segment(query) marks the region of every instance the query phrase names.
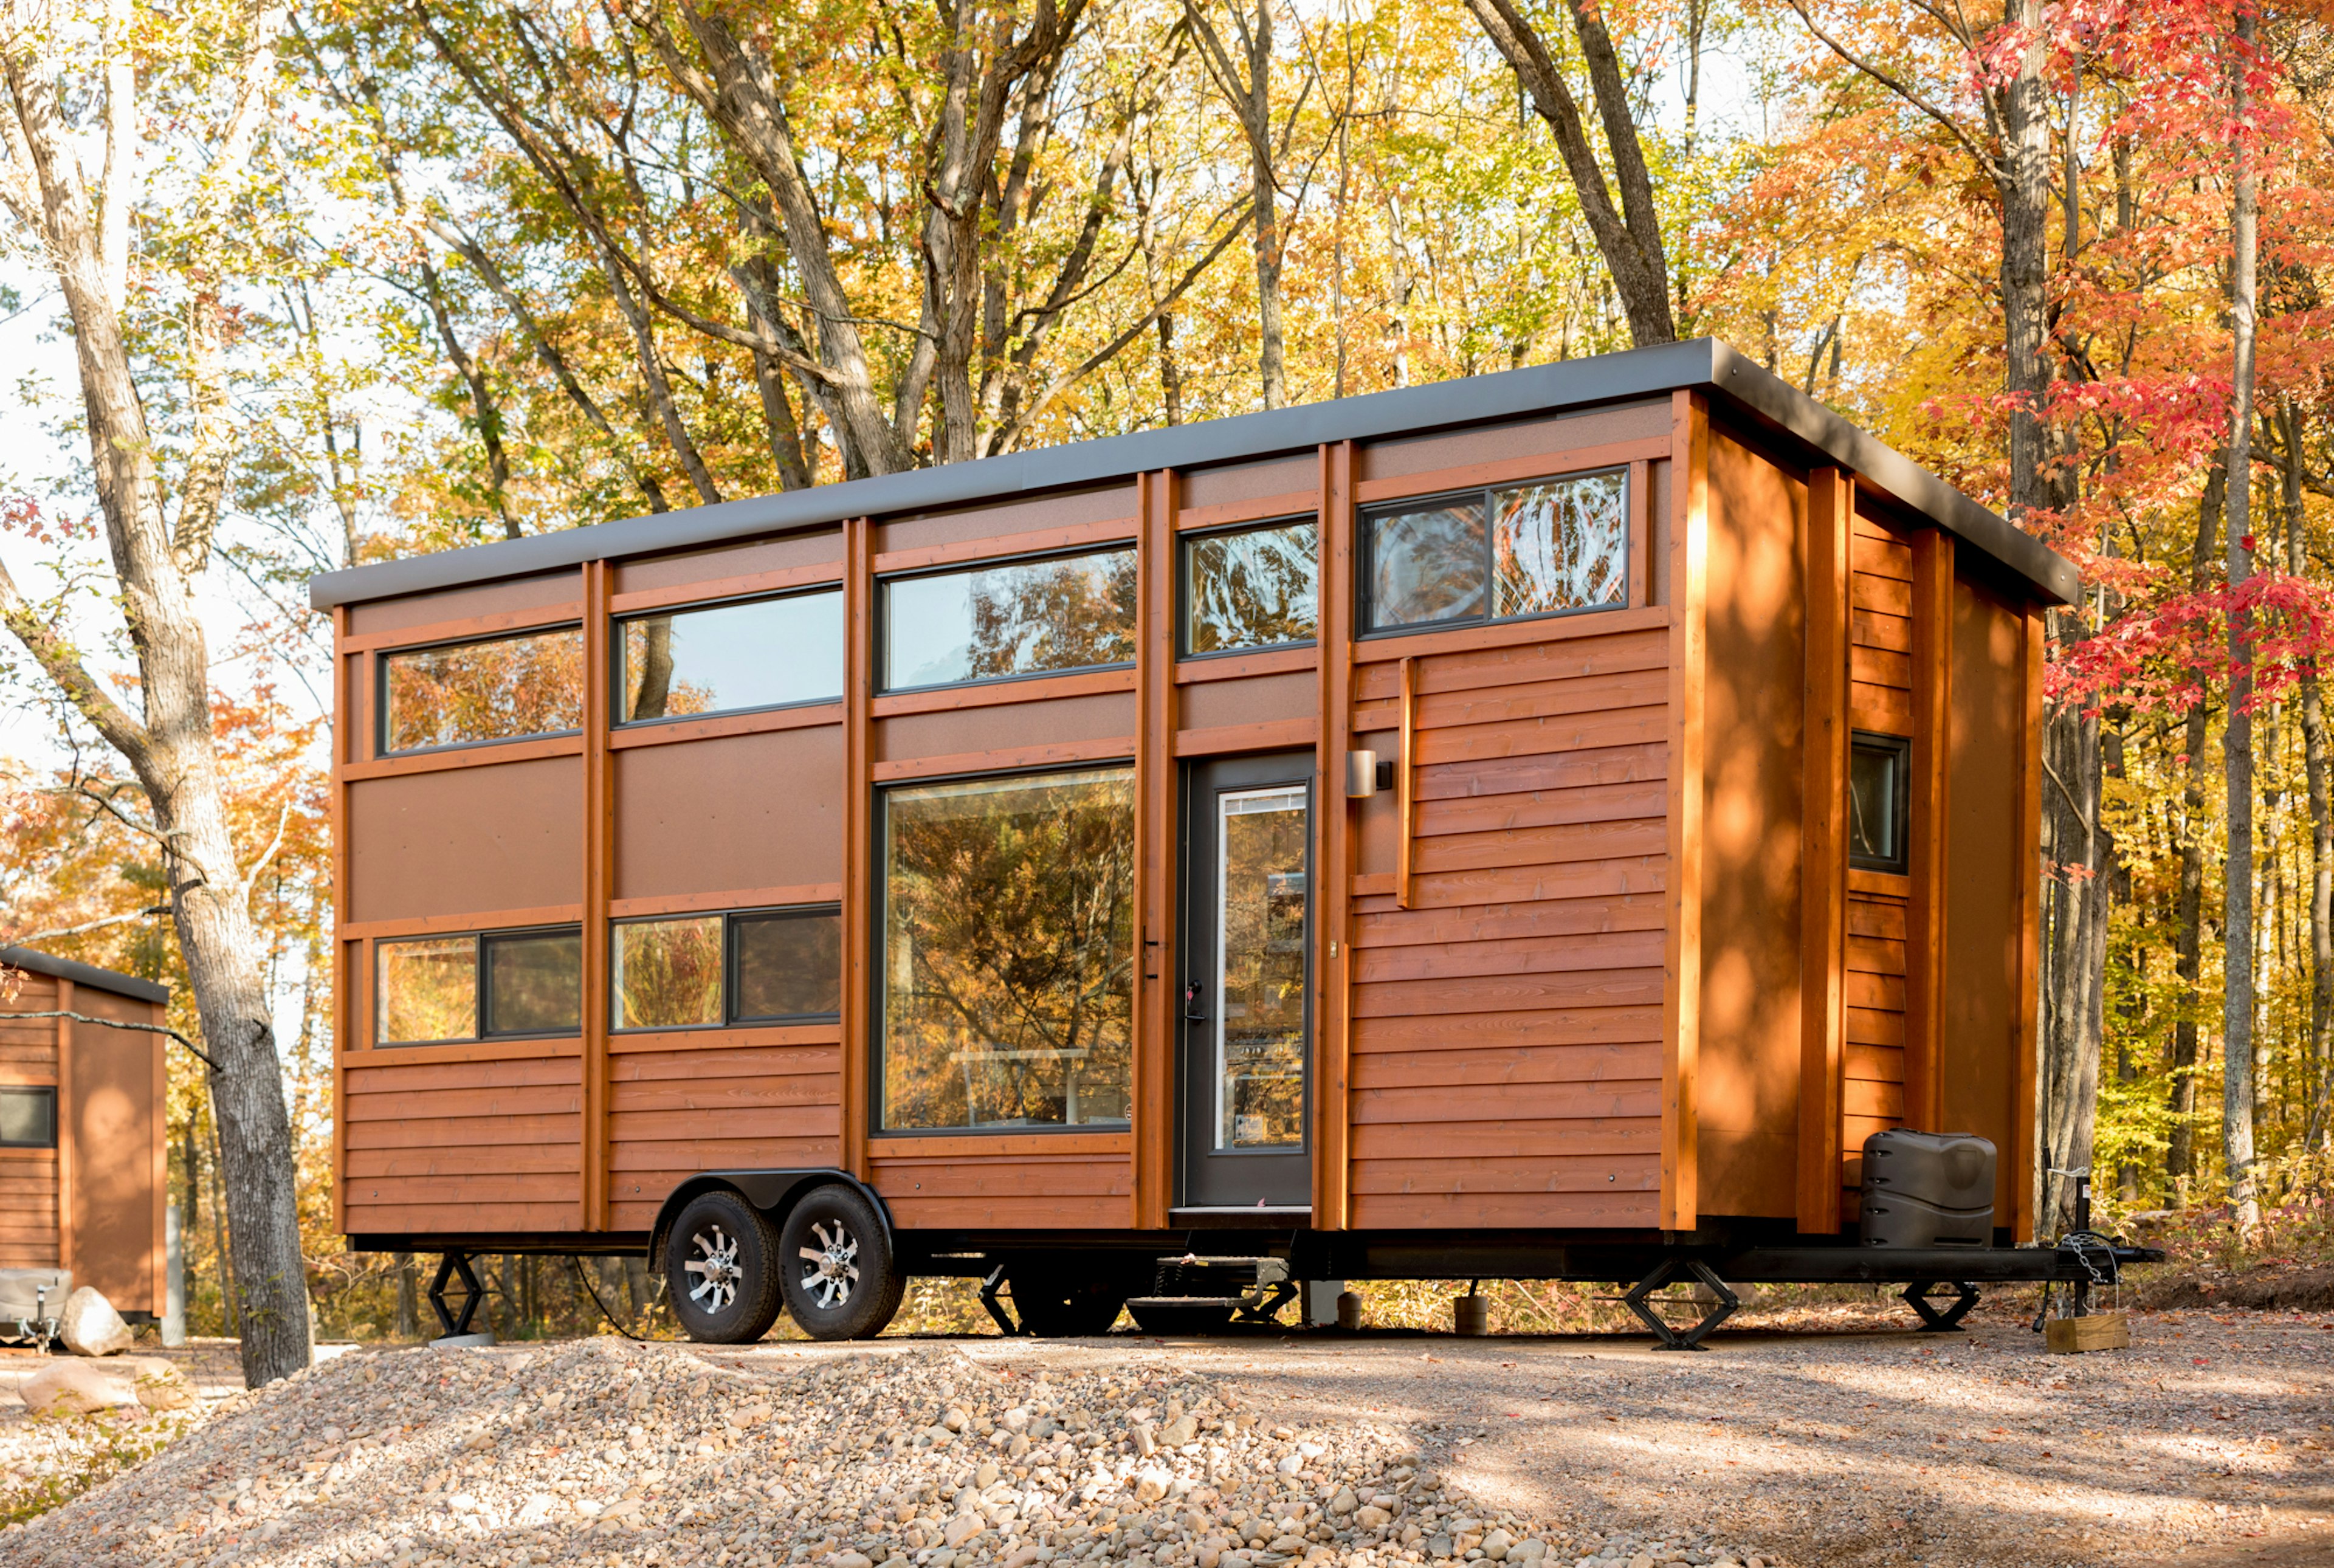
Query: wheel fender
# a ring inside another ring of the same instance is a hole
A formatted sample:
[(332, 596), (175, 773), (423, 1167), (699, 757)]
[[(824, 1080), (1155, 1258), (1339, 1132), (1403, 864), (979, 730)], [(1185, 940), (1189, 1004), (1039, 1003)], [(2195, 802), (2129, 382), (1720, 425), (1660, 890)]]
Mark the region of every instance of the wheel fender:
[(648, 1254), (651, 1268), (660, 1268), (671, 1227), (688, 1204), (704, 1192), (726, 1189), (736, 1193), (778, 1227), (802, 1196), (815, 1187), (834, 1182), (853, 1188), (869, 1201), (885, 1232), (885, 1240), (896, 1259), (899, 1250), (892, 1217), (881, 1195), (864, 1182), (841, 1169), (751, 1169), (701, 1172), (684, 1180), (663, 1201), (652, 1228)]

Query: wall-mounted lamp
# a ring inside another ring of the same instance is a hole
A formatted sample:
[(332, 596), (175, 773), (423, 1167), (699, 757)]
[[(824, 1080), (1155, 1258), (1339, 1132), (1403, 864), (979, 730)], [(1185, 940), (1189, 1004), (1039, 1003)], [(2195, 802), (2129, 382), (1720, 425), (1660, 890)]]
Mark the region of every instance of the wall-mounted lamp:
[(1374, 750), (1350, 750), (1346, 755), (1345, 794), (1349, 800), (1365, 799), (1380, 791), (1393, 789), (1394, 763), (1391, 760), (1381, 760)]

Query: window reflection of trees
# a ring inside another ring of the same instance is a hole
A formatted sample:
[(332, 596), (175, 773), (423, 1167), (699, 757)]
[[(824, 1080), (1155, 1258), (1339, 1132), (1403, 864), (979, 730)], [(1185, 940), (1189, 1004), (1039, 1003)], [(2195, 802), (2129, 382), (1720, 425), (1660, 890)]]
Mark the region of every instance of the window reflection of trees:
[(1317, 524), (1307, 521), (1297, 524), (1196, 538), (1188, 544), (1186, 578), (1187, 614), (1184, 652), (1198, 654), (1305, 640), (1315, 637), (1316, 623)]
[(612, 978), (615, 997), (616, 1028), (673, 1028), (719, 1024), (722, 1020), (722, 916), (626, 922), (616, 925)]
[(472, 1039), (477, 1032), (477, 945), (475, 936), (381, 941), (377, 946), (378, 1045)]
[(580, 628), (392, 654), (387, 658), (383, 750), (394, 752), (574, 730), (582, 726), (583, 640)]
[(1519, 486), (1493, 492), (1494, 616), (1521, 616), (1626, 601), (1626, 522), (1624, 476), (1617, 472)]
[(894, 791), (886, 799), (882, 1125), (891, 1129), (1116, 1123), (1128, 1117), (1132, 1024), (1133, 839), (1132, 770), (1122, 768)]
[[(896, 656), (886, 661), (886, 685), (896, 689), (1133, 662), (1138, 582), (1136, 553), (1115, 550), (1079, 557), (1000, 564), (941, 577), (905, 580), (890, 584), (886, 615)], [(895, 651), (932, 632), (942, 620), (954, 620), (966, 640), (912, 668), (902, 668)]]

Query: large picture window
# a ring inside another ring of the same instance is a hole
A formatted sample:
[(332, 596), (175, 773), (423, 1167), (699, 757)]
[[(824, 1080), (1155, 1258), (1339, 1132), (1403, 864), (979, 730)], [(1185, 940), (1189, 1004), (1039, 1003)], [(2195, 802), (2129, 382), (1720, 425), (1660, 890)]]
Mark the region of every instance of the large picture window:
[(1370, 512), (1365, 518), (1364, 625), (1374, 631), (1480, 623), (1624, 606), (1627, 601), (1628, 514), (1625, 471), (1615, 471), (1544, 480), (1404, 503)]
[(574, 1034), (580, 1028), (581, 939), (577, 927), (381, 940), (376, 944), (376, 1045), (456, 1043), (490, 1037)]
[(744, 1024), (817, 1021), (839, 1016), (842, 962), (840, 913), (833, 905), (796, 909), (719, 913), (624, 921), (614, 926), (612, 935), (612, 1017), (617, 1029), (679, 1029)]
[(1188, 657), (1311, 641), (1317, 635), (1317, 522), (1310, 518), (1234, 531), (1183, 536), (1183, 609), (1180, 654)]
[(569, 628), (506, 638), (389, 653), (381, 659), (380, 752), (385, 755), (577, 731), (583, 723), (583, 636), (580, 629)]
[(1133, 776), (1131, 768), (1114, 768), (893, 788), (883, 797), (880, 1128), (888, 1130), (1124, 1124), (1128, 1121), (1133, 1004)]
[(843, 693), (844, 645), (842, 592), (831, 590), (782, 598), (671, 611), (622, 622), (622, 672), (617, 721), (628, 723), (834, 700)]
[(900, 690), (1130, 664), (1134, 659), (1138, 557), (1131, 546), (1070, 556), (989, 563), (969, 570), (882, 582), (882, 688)]

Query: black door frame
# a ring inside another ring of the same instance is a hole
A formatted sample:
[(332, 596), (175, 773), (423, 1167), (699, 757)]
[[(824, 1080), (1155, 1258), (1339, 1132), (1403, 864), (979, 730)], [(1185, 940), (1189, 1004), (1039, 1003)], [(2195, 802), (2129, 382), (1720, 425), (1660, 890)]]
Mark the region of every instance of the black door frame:
[[(1250, 1208), (1262, 1198), (1264, 1212), (1310, 1211), (1317, 1020), (1315, 995), (1318, 897), (1316, 857), (1319, 794), (1313, 751), (1190, 759), (1180, 768), (1177, 856), (1180, 863), (1178, 968), (1173, 994), (1174, 1209)], [(1221, 899), (1216, 865), (1217, 795), (1278, 786), (1301, 786), (1306, 794), (1305, 883), (1302, 1141), (1296, 1149), (1265, 1152), (1216, 1151), (1213, 1140), (1212, 1052), (1206, 1054), (1210, 1081), (1207, 1106), (1194, 1104), (1201, 1053), (1213, 1037), (1191, 1015), (1211, 1023), (1217, 1018), (1222, 998), (1214, 995), (1217, 959), (1215, 921)], [(1259, 1180), (1244, 1197), (1194, 1193), (1195, 1165), (1201, 1159), (1256, 1165)], [(1205, 986), (1196, 1009), (1189, 1000), (1195, 979)]]

